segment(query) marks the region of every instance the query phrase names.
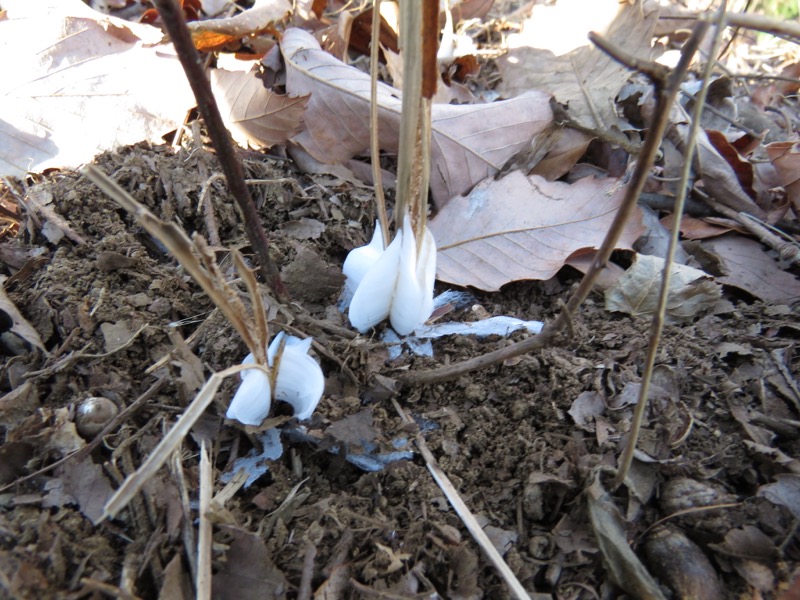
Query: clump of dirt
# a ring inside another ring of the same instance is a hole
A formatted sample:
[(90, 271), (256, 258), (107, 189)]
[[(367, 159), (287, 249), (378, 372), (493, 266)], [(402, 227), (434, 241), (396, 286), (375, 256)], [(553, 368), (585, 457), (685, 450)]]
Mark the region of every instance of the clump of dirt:
[[(451, 381), (402, 387), (404, 374), (471, 358), (511, 343), (509, 339), (460, 336), (435, 340), (433, 359), (407, 354), (392, 362), (378, 337), (356, 336), (335, 306), (341, 287), (340, 266), (348, 250), (367, 241), (374, 219), (370, 190), (333, 177), (298, 174), (287, 161), (263, 159), (245, 161), (255, 199), (295, 302), (277, 314), (271, 327), (314, 336), (326, 380), (324, 399), (308, 426), (282, 425), (284, 452), (250, 485), (214, 505), (214, 597), (322, 597), (508, 597), (509, 591), (474, 542), (410, 442), (418, 432), (518, 578), (531, 591), (571, 598), (618, 595), (590, 520), (589, 484), (614, 468), (628, 435), (647, 345), (649, 322), (607, 314), (596, 295), (573, 320), (573, 333), (556, 346)], [(129, 216), (78, 173), (57, 172), (4, 193), (49, 200), (48, 207), (64, 221), (29, 214), (20, 236), (2, 242), (7, 295), (40, 336), (47, 352), (33, 351), (11, 332), (4, 333), (0, 438), (0, 585), (10, 597), (51, 598), (111, 595), (158, 597), (190, 594), (195, 552), (199, 439), (209, 440), (218, 494), (236, 459), (262, 447), (262, 437), (222, 418), (236, 381), (225, 381), (212, 406), (174, 459), (115, 520), (101, 521), (102, 505), (117, 486), (143, 462), (210, 373), (242, 361), (246, 347), (182, 268)], [(686, 578), (717, 580), (729, 598), (753, 591), (776, 598), (796, 575), (800, 551), (797, 533), (798, 414), (796, 313), (790, 308), (728, 299), (699, 321), (667, 327), (631, 480), (612, 494), (628, 536), (640, 556), (662, 557), (676, 540), (705, 557), (707, 565)], [(95, 163), (156, 214), (208, 238), (224, 273), (235, 280), (227, 248), (250, 249), (212, 153), (140, 145), (99, 156)], [(497, 294), (475, 293), (474, 305), (445, 317), (467, 321), (479, 314), (546, 320), (555, 314), (578, 280), (566, 271), (556, 281), (510, 284)], [(113, 400), (124, 418), (93, 447), (76, 431), (77, 406), (93, 395)], [(683, 584), (657, 558), (649, 564), (663, 586), (680, 595)], [(363, 458), (405, 451), (379, 467)], [(178, 333), (200, 362), (194, 363), (169, 334)], [(393, 401), (414, 417), (413, 427), (402, 420)]]

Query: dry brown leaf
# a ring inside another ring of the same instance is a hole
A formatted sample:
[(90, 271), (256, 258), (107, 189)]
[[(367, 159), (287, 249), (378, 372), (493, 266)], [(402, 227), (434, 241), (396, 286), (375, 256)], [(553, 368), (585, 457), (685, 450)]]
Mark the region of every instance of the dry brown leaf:
[(238, 528), (222, 527), (232, 539), (227, 550), (225, 559), (213, 577), (213, 597), (222, 600), (244, 600), (268, 598), (285, 598), (288, 584), (284, 575), (274, 564), (270, 552), (265, 543), (259, 536)]
[(766, 148), (770, 161), (775, 168), (782, 185), (788, 195), (796, 210), (800, 211), (800, 145), (796, 142), (791, 142), (787, 141), (768, 144)]
[[(744, 190), (733, 168), (714, 146), (705, 132), (698, 131), (695, 159), (704, 188), (708, 194), (719, 202), (735, 210), (749, 213), (760, 218), (764, 218), (765, 214), (747, 194)], [(667, 136), (682, 152), (690, 134), (690, 126), (689, 119), (682, 108), (675, 106), (675, 111), (679, 114)]]
[[(618, 122), (614, 100), (630, 74), (629, 70), (592, 45), (585, 45), (561, 56), (555, 56), (551, 51), (526, 47), (514, 48), (497, 61), (503, 79), (497, 90), (505, 97), (511, 97), (532, 89), (550, 92), (561, 104), (568, 104), (568, 110), (573, 119), (591, 129), (610, 127)], [(629, 53), (642, 58), (650, 58), (650, 45), (653, 29), (658, 17), (658, 8), (652, 6), (644, 9), (625, 3), (603, 37)]]
[(702, 248), (717, 256), (725, 273), (715, 279), (725, 284), (739, 288), (764, 301), (773, 302), (793, 302), (800, 298), (800, 279), (783, 270), (779, 266), (764, 250), (761, 244), (751, 239), (735, 234), (727, 234), (714, 239), (702, 242)]
[[(605, 292), (605, 306), (607, 310), (639, 316), (651, 317), (657, 308), (665, 260), (656, 256), (638, 255), (636, 261), (626, 272), (616, 285)], [(700, 270), (686, 265), (672, 263), (669, 293), (666, 309), (666, 322), (677, 322), (689, 320), (710, 309), (721, 297), (721, 287), (709, 280), (707, 274)]]
[(308, 96), (291, 96), (278, 94), (266, 88), (261, 80), (253, 74), (215, 69), (210, 72), (210, 81), (224, 121), (237, 143), (245, 147), (265, 148), (284, 143), (301, 129), (302, 116), (308, 102)]
[(197, 48), (206, 52), (221, 48), (231, 43), (237, 43), (243, 38), (249, 37), (269, 29), (276, 22), (283, 20), (292, 11), (292, 4), (287, 0), (268, 0), (264, 2), (257, 2), (255, 6), (235, 16), (226, 18), (210, 19), (188, 23), (191, 34)]
[(622, 519), (615, 505), (597, 476), (587, 490), (588, 510), (593, 531), (604, 560), (603, 561), (611, 580), (633, 597), (661, 600), (665, 598), (658, 585), (629, 545)]
[[(513, 172), (502, 179), (480, 183), (468, 196), (456, 197), (429, 223), (439, 248), (437, 278), (453, 284), (494, 291), (508, 282), (525, 279), (547, 279), (553, 276), (575, 251), (599, 248), (625, 192), (618, 180), (585, 178), (574, 183), (550, 182), (534, 175), (527, 178), (519, 172)], [(617, 248), (629, 249), (643, 230), (640, 213), (636, 213), (626, 225)]]
[[(431, 188), (435, 202), (441, 207), (450, 199), (471, 189), (474, 185), (497, 172), (508, 159), (524, 146), (552, 120), (547, 93), (529, 92), (511, 100), (489, 104), (460, 106), (434, 105), (432, 113)], [(369, 76), (337, 60), (322, 50), (313, 36), (299, 29), (290, 29), (284, 35), (281, 47), (287, 67), (287, 90), (292, 94), (312, 94), (304, 118), (307, 128), (293, 139), (301, 145), (316, 159), (325, 162), (340, 162), (369, 149), (369, 111), (370, 83)], [(378, 88), (380, 143), (383, 151), (396, 152), (398, 146), (401, 102), (399, 90), (381, 84)]]
[(97, 153), (117, 146), (146, 140), (160, 142), (162, 136), (179, 125), (195, 102), (178, 59), (167, 46), (153, 46), (163, 35), (157, 28), (112, 18), (92, 10), (78, 0), (52, 0), (48, 2), (29, 2), (25, 0), (10, 0), (2, 4), (7, 11), (7, 19), (0, 22), (0, 59), (4, 70), (0, 85), (0, 174), (22, 176), (27, 172), (56, 167), (76, 166), (91, 159)]

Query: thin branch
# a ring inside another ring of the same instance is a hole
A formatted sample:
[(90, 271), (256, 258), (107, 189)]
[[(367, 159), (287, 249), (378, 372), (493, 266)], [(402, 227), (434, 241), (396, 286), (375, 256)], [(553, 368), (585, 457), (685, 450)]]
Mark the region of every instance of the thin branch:
[[(679, 244), (680, 220), (683, 214), (698, 136), (701, 128), (701, 120), (715, 62), (710, 60), (706, 62), (701, 89), (696, 98), (690, 131), (686, 145), (683, 166), (674, 211), (674, 220), (663, 268), (657, 308), (652, 319), (648, 347), (638, 400), (634, 412), (626, 446), (621, 456), (618, 470), (613, 483), (613, 489), (617, 489), (625, 480), (632, 463), (648, 400), (650, 386), (658, 350), (664, 326), (675, 254)], [(725, 25), (725, 10), (727, 2), (723, 0), (717, 15), (711, 55), (715, 56), (719, 50)]]
[(737, 222), (763, 243), (779, 253), (780, 258), (795, 264), (800, 264), (800, 246), (789, 236), (784, 233), (785, 239), (770, 230), (767, 225), (755, 217), (745, 212), (739, 212), (720, 203), (706, 195), (695, 191), (710, 208), (722, 215)]
[[(401, 380), (407, 384), (424, 384), (456, 378), (473, 370), (485, 368), (526, 353), (549, 346), (558, 334), (568, 326), (572, 318), (591, 291), (598, 275), (606, 265), (616, 245), (623, 228), (633, 211), (659, 149), (668, 121), (671, 106), (702, 38), (710, 24), (706, 21), (698, 21), (695, 25), (692, 35), (684, 46), (681, 57), (676, 67), (664, 80), (656, 79), (657, 95), (656, 116), (646, 135), (630, 182), (626, 189), (625, 197), (600, 248), (597, 252), (590, 268), (558, 317), (546, 326), (540, 334), (487, 354), (471, 359), (432, 370), (410, 373)], [(653, 74), (664, 73), (658, 69), (651, 69)], [(605, 48), (613, 46), (605, 42)]]
[(289, 295), (276, 266), (269, 255), (269, 242), (244, 179), (242, 166), (236, 155), (227, 130), (223, 122), (208, 80), (205, 75), (199, 55), (193, 43), (182, 12), (173, 0), (154, 0), (155, 5), (169, 34), (195, 96), (200, 113), (204, 120), (231, 193), (240, 208), (246, 233), (256, 255), (265, 280), (280, 301), (289, 302)]

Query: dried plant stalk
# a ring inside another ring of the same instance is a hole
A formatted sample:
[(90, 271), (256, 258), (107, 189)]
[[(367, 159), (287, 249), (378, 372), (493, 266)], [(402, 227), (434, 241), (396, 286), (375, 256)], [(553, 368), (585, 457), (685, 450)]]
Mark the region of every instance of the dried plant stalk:
[(115, 517), (133, 498), (142, 487), (158, 470), (169, 458), (182, 442), (193, 426), (212, 402), (217, 390), (225, 378), (248, 368), (257, 368), (269, 375), (269, 370), (260, 365), (249, 364), (234, 366), (212, 375), (198, 393), (175, 424), (137, 470), (125, 479), (123, 483), (106, 503), (102, 519)]
[[(713, 69), (715, 65), (714, 60), (708, 60), (704, 70), (702, 87), (695, 101), (690, 132), (685, 151), (684, 162), (673, 211), (674, 222), (662, 273), (658, 304), (652, 319), (648, 347), (637, 404), (636, 405), (626, 446), (620, 458), (620, 462), (613, 486), (617, 488), (624, 482), (631, 467), (647, 404), (656, 357), (664, 326), (674, 259), (679, 240), (681, 218), (683, 214), (701, 120)], [(722, 32), (725, 27), (725, 10), (727, 2), (723, 0), (717, 14), (715, 31), (710, 56), (716, 56), (721, 46)]]
[[(213, 256), (201, 238), (196, 235), (194, 244), (177, 224), (163, 221), (138, 202), (102, 171), (94, 165), (89, 165), (83, 170), (84, 174), (104, 192), (126, 210), (131, 213), (142, 227), (162, 243), (190, 274), (223, 313), (241, 336), (250, 351), (260, 364), (265, 364), (265, 349), (269, 341), (263, 327), (256, 327), (237, 295), (229, 286), (217, 269)], [(260, 295), (256, 293), (253, 297), (254, 311), (260, 299)]]
[(211, 501), (213, 494), (213, 471), (206, 446), (205, 440), (201, 440), (200, 457), (200, 475), (199, 514), (199, 527), (197, 555), (196, 599), (201, 600), (210, 600), (212, 596), (212, 524), (210, 518)]

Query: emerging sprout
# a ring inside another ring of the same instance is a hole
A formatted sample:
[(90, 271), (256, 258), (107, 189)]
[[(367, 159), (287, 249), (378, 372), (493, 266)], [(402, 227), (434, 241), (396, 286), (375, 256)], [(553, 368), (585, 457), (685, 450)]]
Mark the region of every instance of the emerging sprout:
[[(280, 332), (270, 344), (267, 350), (268, 365), (271, 370), (271, 376), (258, 369), (248, 369), (241, 372), (242, 383), (234, 396), (226, 413), (226, 418), (237, 420), (243, 424), (257, 426), (265, 419), (269, 412), (273, 398), (287, 402), (293, 406), (296, 417), (301, 420), (309, 419), (321, 398), (324, 387), (324, 379), (320, 366), (308, 353), (313, 338), (300, 339)], [(244, 359), (243, 364), (252, 364), (254, 360), (252, 353)]]

